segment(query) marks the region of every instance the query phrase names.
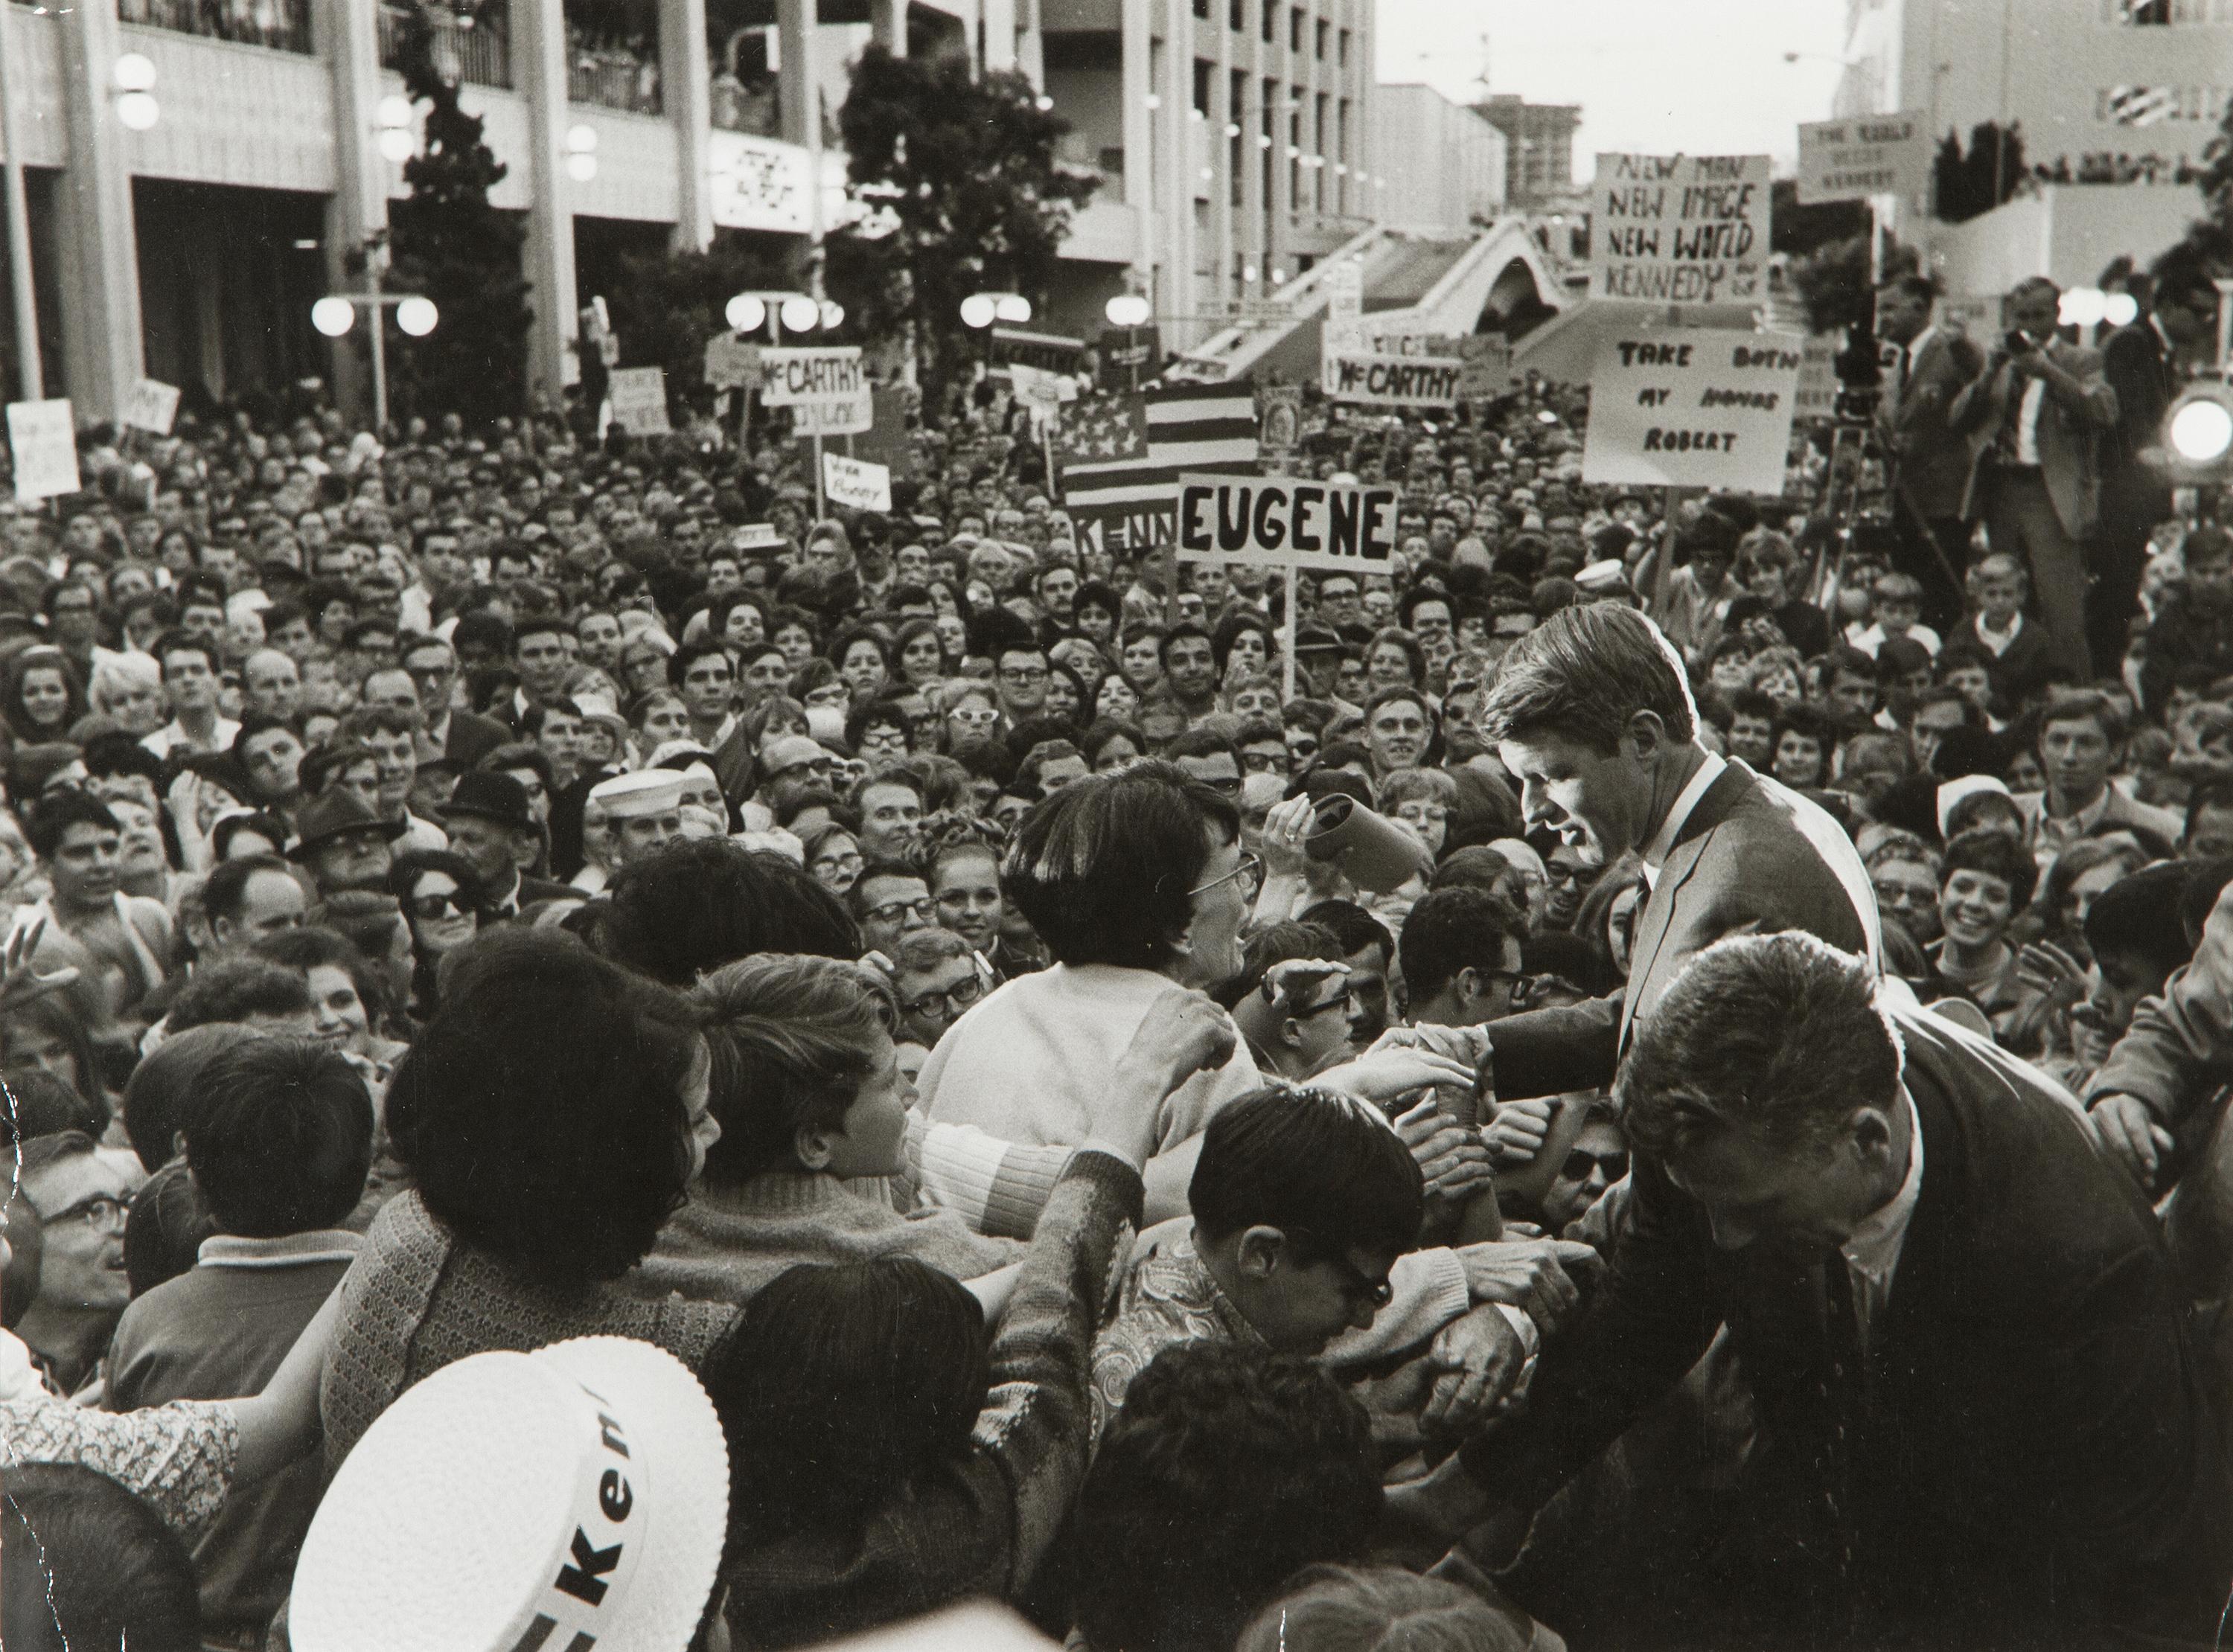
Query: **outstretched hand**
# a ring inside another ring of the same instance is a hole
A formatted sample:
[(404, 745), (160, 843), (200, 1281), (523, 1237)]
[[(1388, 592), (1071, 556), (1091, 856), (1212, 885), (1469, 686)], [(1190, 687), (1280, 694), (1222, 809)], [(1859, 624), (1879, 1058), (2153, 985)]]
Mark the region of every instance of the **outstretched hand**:
[(0, 1012), (14, 1009), (37, 998), (75, 983), (81, 973), (76, 966), (64, 966), (43, 973), (36, 969), (36, 957), (49, 920), (42, 917), (10, 936), (0, 955)]

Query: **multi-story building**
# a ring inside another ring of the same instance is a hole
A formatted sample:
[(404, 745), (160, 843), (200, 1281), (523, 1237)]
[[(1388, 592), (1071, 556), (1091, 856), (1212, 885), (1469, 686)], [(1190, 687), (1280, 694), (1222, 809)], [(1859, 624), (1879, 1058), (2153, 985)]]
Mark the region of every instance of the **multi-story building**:
[(2113, 177), (2154, 157), (2167, 176), (2182, 159), (2198, 161), (2233, 93), (2233, 0), (1848, 0), (1846, 62), (1833, 113), (1838, 115), (1911, 110), (1924, 112), (1934, 133), (1958, 133), (1965, 142), (1980, 122), (2021, 126), (2026, 162), (2056, 169), (2065, 161), (2074, 179), (2092, 166)]
[(1481, 116), (1506, 136), (1507, 146), (1506, 197), (1514, 209), (1534, 210), (1570, 195), (1573, 187), (1573, 139), (1582, 114), (1579, 107), (1530, 103), (1516, 94), (1496, 94), (1473, 106)]
[(1054, 297), (1052, 322), (1073, 332), (1096, 327), (1106, 298), (1129, 289), (1148, 295), (1165, 341), (1184, 347), (1214, 332), (1249, 300), (1266, 296), (1373, 222), (1388, 186), (1373, 127), (1375, 0), (1038, 0), (1049, 94), (1073, 125), (1074, 159), (1097, 165), (1116, 185), (1136, 229), (1128, 247), (1097, 238), (1070, 249), (1083, 278)]
[(1377, 192), (1379, 221), (1394, 227), (1458, 232), (1497, 216), (1507, 200), (1508, 140), (1475, 110), (1456, 103), (1429, 84), (1382, 84), (1377, 90), (1377, 134), (1383, 155), (1436, 158), (1433, 164), (1393, 168), (1385, 190)]
[[(452, 0), (435, 7), (437, 55), (507, 172), (491, 198), (525, 219), (531, 385), (549, 395), (574, 377), (576, 314), (632, 250), (707, 245), (717, 233), (813, 238), (843, 211), (843, 159), (829, 143), (850, 61), (869, 39), (912, 54), (967, 53), (980, 69), (1021, 69), (1076, 127), (1064, 158), (1103, 177), (1103, 188), (1076, 215), (1051, 322), (1073, 332), (1097, 327), (1104, 298), (1129, 288), (1150, 293), (1168, 338), (1183, 345), (1248, 292), (1268, 290), (1366, 222), (1377, 193), (1367, 167), (1372, 73), (1373, 0)], [(355, 394), (355, 354), (313, 333), (308, 312), (320, 294), (356, 289), (350, 257), (385, 228), (415, 135), (401, 128), (398, 0), (0, 0), (0, 71), (23, 170), (45, 393), (72, 396), (84, 419), (112, 417), (143, 374), (221, 399), (322, 374)], [(0, 306), (10, 395), (19, 394), (10, 306)], [(133, 95), (140, 60), (153, 66), (153, 107)]]

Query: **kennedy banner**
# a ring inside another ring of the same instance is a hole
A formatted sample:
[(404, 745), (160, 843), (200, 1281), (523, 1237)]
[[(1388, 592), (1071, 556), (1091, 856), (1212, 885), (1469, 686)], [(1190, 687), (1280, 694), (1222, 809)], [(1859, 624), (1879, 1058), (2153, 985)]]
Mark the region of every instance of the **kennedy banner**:
[(1592, 189), (1592, 296), (1690, 304), (1741, 302), (1763, 298), (1770, 243), (1770, 159), (1767, 155), (1704, 156), (1599, 153)]
[(1455, 357), (1405, 356), (1341, 353), (1325, 354), (1322, 363), (1322, 392), (1331, 399), (1387, 406), (1447, 407), (1455, 403), (1467, 376), (1467, 363)]
[(1932, 143), (1926, 115), (1911, 112), (1800, 125), (1797, 195), (1801, 205), (1813, 205), (1888, 195), (1911, 198), (1923, 195), (1928, 188)]
[(635, 434), (665, 433), (670, 432), (663, 369), (656, 366), (613, 369), (610, 374), (608, 391), (614, 422)]
[(800, 436), (853, 433), (870, 430), (875, 420), (871, 392), (858, 346), (817, 348), (771, 348), (762, 350), (759, 361), (765, 377), (761, 399), (765, 406), (793, 408), (793, 429)]
[(1177, 557), (1182, 561), (1329, 569), (1357, 574), (1392, 571), (1398, 491), (1393, 485), (1347, 485), (1291, 477), (1253, 477), (1188, 473), (1181, 476), (1177, 511)]
[(1592, 379), (1591, 412), (1583, 459), (1583, 478), (1592, 484), (1693, 486), (1774, 495), (1783, 490), (1793, 416), (1807, 341), (1802, 335), (1694, 328), (1651, 328), (1608, 338)]

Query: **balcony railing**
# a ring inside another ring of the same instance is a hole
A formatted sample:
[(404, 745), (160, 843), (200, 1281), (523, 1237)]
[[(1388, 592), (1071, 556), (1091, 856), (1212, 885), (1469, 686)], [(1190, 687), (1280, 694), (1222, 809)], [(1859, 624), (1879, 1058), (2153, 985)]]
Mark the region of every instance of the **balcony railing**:
[(238, 43), (303, 54), (312, 53), (309, 0), (119, 0), (118, 16), (120, 22), (160, 28)]
[(570, 101), (648, 115), (662, 113), (658, 62), (620, 49), (575, 48), (570, 52), (568, 95)]
[[(433, 49), (438, 67), (463, 82), (502, 88), (512, 87), (508, 41), (508, 10), (502, 6), (483, 4), (474, 15), (453, 16), (435, 9)], [(377, 12), (380, 59), (383, 68), (400, 68), (405, 13), (397, 8), (382, 3)]]

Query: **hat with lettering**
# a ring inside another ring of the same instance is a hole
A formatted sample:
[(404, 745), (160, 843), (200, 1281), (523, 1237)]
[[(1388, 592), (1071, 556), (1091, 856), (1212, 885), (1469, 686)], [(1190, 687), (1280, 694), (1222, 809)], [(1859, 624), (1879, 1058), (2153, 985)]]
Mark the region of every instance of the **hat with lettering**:
[(609, 820), (619, 821), (643, 818), (679, 810), (681, 793), (681, 776), (666, 770), (652, 769), (619, 775), (596, 784), (588, 795), (587, 804)]
[(685, 1652), (711, 1596), (727, 1523), (729, 1466), (723, 1433), (713, 1405), (687, 1368), (650, 1343), (602, 1337), (561, 1342), (529, 1354), (490, 1351), (452, 1363), (405, 1391), (356, 1442), (318, 1505), (294, 1571), (288, 1634), (296, 1652), (388, 1652), (406, 1647), (442, 1647), (449, 1652), (503, 1652), (595, 1645), (639, 1652)]

